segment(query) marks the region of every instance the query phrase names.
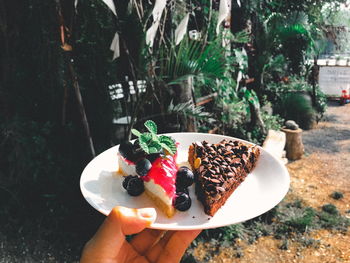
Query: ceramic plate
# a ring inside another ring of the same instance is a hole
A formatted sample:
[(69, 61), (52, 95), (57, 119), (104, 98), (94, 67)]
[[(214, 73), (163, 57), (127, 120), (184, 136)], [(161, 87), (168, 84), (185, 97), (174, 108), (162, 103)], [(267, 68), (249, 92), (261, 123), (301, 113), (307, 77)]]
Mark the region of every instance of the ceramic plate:
[[(261, 148), (261, 153), (256, 167), (230, 197), (222, 208), (212, 217), (206, 215), (203, 211), (203, 206), (197, 199), (194, 192), (194, 186), (189, 188), (192, 201), (192, 206), (188, 211), (184, 212), (177, 211), (175, 215), (170, 219), (165, 216), (161, 211), (157, 210), (157, 218), (150, 228), (169, 230), (182, 230), (215, 228), (238, 223), (251, 219), (262, 214), (277, 205), (283, 198), (286, 194), (289, 188), (290, 180), (288, 172), (284, 165), (272, 155)], [(123, 177), (117, 173), (118, 169), (118, 165), (117, 156), (118, 146), (115, 146), (102, 153), (92, 160), (85, 168), (81, 176), (80, 185), (83, 196), (95, 209), (107, 216), (114, 206), (124, 206), (133, 208), (154, 207), (153, 203), (144, 193), (137, 197), (129, 196), (123, 188), (122, 183)], [(206, 140), (210, 143), (216, 143), (224, 139), (237, 139), (231, 137), (219, 135), (195, 133), (174, 133), (166, 135), (172, 136), (179, 143), (178, 163), (182, 165), (187, 159), (188, 146), (194, 142)]]

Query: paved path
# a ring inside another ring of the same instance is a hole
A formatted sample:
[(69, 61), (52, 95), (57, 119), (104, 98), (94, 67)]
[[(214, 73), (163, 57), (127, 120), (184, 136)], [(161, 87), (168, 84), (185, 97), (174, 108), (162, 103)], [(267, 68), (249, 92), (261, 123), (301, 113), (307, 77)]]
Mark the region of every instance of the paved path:
[[(344, 106), (340, 106), (336, 103), (330, 103), (323, 121), (319, 123), (315, 129), (303, 132), (303, 141), (305, 148), (305, 155), (301, 160), (288, 164), (288, 168), (291, 174), (293, 194), (304, 200), (313, 207), (318, 208), (326, 202), (333, 202), (343, 212), (350, 210), (350, 103)], [(328, 196), (335, 191), (343, 192), (344, 196), (342, 200), (336, 201)]]

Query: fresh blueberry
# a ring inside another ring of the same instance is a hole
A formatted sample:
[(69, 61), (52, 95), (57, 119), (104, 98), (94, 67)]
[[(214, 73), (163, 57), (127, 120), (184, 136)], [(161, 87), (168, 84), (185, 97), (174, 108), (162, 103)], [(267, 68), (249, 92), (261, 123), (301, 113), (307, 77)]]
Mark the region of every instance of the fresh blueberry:
[(147, 175), (147, 174), (151, 168), (152, 166), (151, 162), (147, 159), (142, 159), (136, 163), (136, 173), (141, 176), (143, 176)]
[(140, 159), (146, 156), (146, 152), (142, 149), (139, 143), (139, 141), (137, 138), (134, 142), (133, 147), (132, 145), (133, 161), (135, 162)]
[(179, 194), (184, 193), (189, 194), (189, 192), (188, 188), (177, 185), (176, 186), (176, 193)]
[(131, 142), (127, 141), (123, 142), (122, 142), (119, 147), (119, 151), (122, 156), (127, 159), (130, 159), (132, 155), (133, 151), (133, 144)]
[(192, 171), (187, 167), (185, 166), (181, 166), (177, 172), (176, 179), (176, 183), (178, 187), (186, 188), (192, 185), (194, 181), (194, 175)]
[(174, 207), (178, 210), (180, 211), (184, 211), (188, 210), (191, 206), (191, 199), (189, 195), (185, 193), (180, 193), (176, 195), (174, 203)]
[(128, 182), (129, 184), (130, 179), (137, 177), (138, 176), (127, 175), (129, 176), (125, 176), (123, 181), (122, 185), (125, 190), (127, 190)]
[(143, 193), (144, 191), (144, 183), (142, 179), (136, 176), (132, 177), (134, 178), (129, 179), (128, 183), (127, 184), (127, 189), (126, 189), (129, 195), (133, 196), (137, 196)]
[(146, 156), (146, 158), (152, 163), (162, 155), (159, 153), (153, 153)]

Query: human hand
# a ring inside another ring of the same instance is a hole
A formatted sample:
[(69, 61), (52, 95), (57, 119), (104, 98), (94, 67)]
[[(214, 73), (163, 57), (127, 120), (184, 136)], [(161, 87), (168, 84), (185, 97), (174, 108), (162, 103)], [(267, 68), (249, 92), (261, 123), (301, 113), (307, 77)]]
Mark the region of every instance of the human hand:
[[(166, 262), (168, 263), (180, 261), (186, 249), (197, 236), (201, 230), (177, 231), (163, 231), (145, 228), (155, 221), (156, 217), (156, 212), (154, 208), (133, 209), (117, 206), (111, 212), (100, 227), (92, 239), (85, 245), (81, 258), (81, 263), (94, 263), (135, 262), (139, 263), (154, 262)], [(135, 234), (141, 232), (130, 241), (130, 243), (125, 240), (125, 235)]]

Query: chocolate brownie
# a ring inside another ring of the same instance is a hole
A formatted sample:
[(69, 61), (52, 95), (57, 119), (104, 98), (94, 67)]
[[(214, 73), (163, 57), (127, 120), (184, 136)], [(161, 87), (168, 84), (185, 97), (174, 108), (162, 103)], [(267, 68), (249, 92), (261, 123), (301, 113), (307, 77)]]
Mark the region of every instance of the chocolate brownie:
[(203, 204), (205, 213), (211, 216), (213, 216), (217, 211), (226, 201), (237, 187), (244, 181), (246, 177), (254, 168), (261, 151), (258, 146), (251, 145), (240, 141), (227, 140), (223, 140), (220, 142), (215, 144), (211, 144), (205, 141), (192, 144), (189, 149), (189, 162), (191, 165), (194, 172), (196, 193), (198, 200)]

